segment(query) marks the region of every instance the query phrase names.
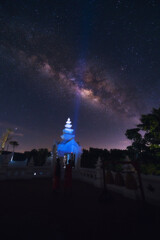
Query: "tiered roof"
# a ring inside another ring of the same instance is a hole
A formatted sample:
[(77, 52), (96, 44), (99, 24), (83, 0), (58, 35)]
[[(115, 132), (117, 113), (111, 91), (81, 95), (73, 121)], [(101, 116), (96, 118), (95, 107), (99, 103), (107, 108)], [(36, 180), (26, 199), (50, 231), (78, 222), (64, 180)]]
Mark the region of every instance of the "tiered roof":
[(73, 134), (74, 130), (73, 131), (72, 126), (70, 118), (68, 118), (65, 125), (65, 129), (63, 131), (63, 135), (60, 137), (65, 141), (67, 141), (74, 138), (76, 136)]

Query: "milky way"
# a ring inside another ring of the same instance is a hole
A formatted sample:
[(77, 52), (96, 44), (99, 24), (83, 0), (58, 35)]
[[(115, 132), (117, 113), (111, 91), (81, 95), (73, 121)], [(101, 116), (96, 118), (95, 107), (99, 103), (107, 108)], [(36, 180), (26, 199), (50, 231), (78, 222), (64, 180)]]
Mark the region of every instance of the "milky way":
[(8, 127), (17, 128), (14, 136), (20, 143), (19, 150), (21, 151), (33, 148), (46, 147), (50, 148), (54, 140), (60, 136), (66, 120), (69, 116), (77, 128), (76, 135), (83, 147), (120, 148), (125, 148), (128, 142), (124, 135), (127, 128), (134, 127), (142, 113), (147, 113), (154, 107), (159, 107), (160, 73), (159, 65), (160, 59), (159, 49), (160, 43), (160, 22), (159, 17), (160, 3), (156, 1), (118, 1), (78, 1), (37, 1), (9, 1), (5, 1), (0, 4), (0, 27), (1, 31), (0, 44), (0, 58), (1, 74), (0, 78), (1, 98), (1, 108), (0, 119), (1, 133)]

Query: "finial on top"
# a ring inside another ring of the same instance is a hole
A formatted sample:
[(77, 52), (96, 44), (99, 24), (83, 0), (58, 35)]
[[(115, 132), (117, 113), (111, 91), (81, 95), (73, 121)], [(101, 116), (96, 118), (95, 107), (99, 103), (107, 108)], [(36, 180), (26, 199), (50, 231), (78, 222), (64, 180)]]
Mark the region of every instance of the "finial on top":
[(65, 128), (71, 128), (72, 127), (70, 118), (68, 118), (66, 122)]

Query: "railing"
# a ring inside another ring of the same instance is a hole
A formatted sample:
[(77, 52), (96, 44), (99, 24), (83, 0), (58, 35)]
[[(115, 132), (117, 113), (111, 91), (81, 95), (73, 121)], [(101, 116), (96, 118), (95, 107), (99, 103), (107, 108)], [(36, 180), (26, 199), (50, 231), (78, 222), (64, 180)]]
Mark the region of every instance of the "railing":
[(51, 166), (40, 166), (34, 167), (36, 166), (17, 167), (11, 167), (8, 166), (4, 167), (0, 167), (0, 180), (15, 179), (27, 179), (38, 178), (51, 177), (52, 175), (53, 170), (52, 170)]
[[(115, 182), (116, 172), (112, 172), (113, 180), (113, 182), (111, 183), (106, 183), (108, 189), (109, 189), (118, 193), (122, 194), (123, 196), (138, 200), (140, 200), (142, 199), (141, 195), (141, 191), (140, 191), (138, 178), (136, 173), (130, 173), (136, 182), (137, 188), (136, 186), (130, 187), (129, 188), (129, 184), (127, 182), (127, 173), (120, 173), (124, 181), (124, 185), (122, 186), (119, 185)], [(146, 201), (157, 205), (160, 205), (160, 176), (147, 175), (141, 174), (141, 179), (142, 181), (145, 198)], [(107, 175), (107, 170), (106, 173)]]
[(101, 169), (99, 172), (99, 169), (95, 168), (96, 169), (82, 168), (77, 169), (79, 170), (74, 170), (73, 173), (73, 177), (85, 182), (90, 183), (97, 187), (101, 187), (102, 185), (102, 178)]
[[(53, 171), (52, 166), (50, 165), (48, 166), (44, 166), (40, 167), (30, 166), (15, 168), (16, 167), (1, 166), (0, 169), (0, 180), (15, 179), (24, 179), (43, 178), (52, 177)], [(116, 172), (111, 171), (113, 179), (112, 183), (107, 181), (107, 171), (105, 171), (106, 188), (119, 193), (126, 197), (128, 197), (134, 199), (141, 199), (141, 193), (140, 191), (138, 178), (137, 174), (132, 172), (130, 173), (134, 178), (136, 182), (137, 186), (137, 187), (131, 189), (128, 185), (127, 187), (127, 172), (122, 172), (120, 173), (123, 179), (124, 183), (125, 184), (121, 186), (117, 184), (115, 180), (116, 178)], [(147, 175), (141, 174), (141, 178), (143, 186), (144, 192), (145, 197), (147, 202), (150, 202), (154, 204), (160, 205), (160, 176)], [(73, 177), (89, 183), (92, 184), (97, 187), (102, 188), (104, 187), (103, 170), (101, 169), (100, 165), (101, 164), (97, 165), (95, 169), (84, 168), (74, 169), (73, 172)]]
[[(137, 200), (144, 200), (142, 194), (140, 187), (140, 183), (138, 174), (135, 172), (122, 172), (120, 173), (124, 183), (123, 185), (119, 185), (115, 180), (116, 180), (116, 172), (111, 171), (113, 179), (112, 183), (107, 181), (107, 170), (105, 170), (105, 180), (106, 184), (105, 185), (107, 189), (118, 193), (123, 195), (123, 196), (131, 198)], [(144, 194), (146, 202), (148, 202), (156, 205), (160, 205), (160, 176), (157, 176), (140, 174), (141, 179), (141, 183), (143, 187)], [(103, 170), (100, 166), (100, 163), (95, 169), (81, 168), (77, 170), (76, 177), (82, 181), (84, 181), (92, 184), (97, 187), (102, 188), (104, 187)], [(128, 173), (134, 182), (134, 184), (128, 183)]]
[(88, 182), (90, 182), (94, 183), (96, 181), (97, 177), (97, 173), (96, 169), (90, 169), (84, 168), (80, 168), (79, 170), (79, 174), (80, 178)]

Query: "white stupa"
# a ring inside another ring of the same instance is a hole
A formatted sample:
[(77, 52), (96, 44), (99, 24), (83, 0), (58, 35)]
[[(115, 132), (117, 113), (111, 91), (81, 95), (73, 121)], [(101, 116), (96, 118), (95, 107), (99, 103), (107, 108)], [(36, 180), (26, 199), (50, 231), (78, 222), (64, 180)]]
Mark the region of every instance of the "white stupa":
[(65, 129), (63, 131), (63, 135), (61, 135), (62, 140), (66, 141), (72, 139), (70, 138), (74, 138), (76, 136), (73, 134), (74, 130), (73, 131), (72, 126), (70, 118), (68, 118), (65, 125)]
[(72, 160), (74, 166), (77, 168), (79, 164), (79, 160), (82, 152), (82, 148), (81, 147), (75, 140), (74, 129), (72, 129), (72, 126), (70, 118), (68, 118), (66, 122), (65, 127), (63, 131), (63, 135), (61, 135), (61, 137), (62, 141), (57, 144), (57, 156), (62, 159), (62, 160), (64, 167), (68, 163), (69, 159)]

